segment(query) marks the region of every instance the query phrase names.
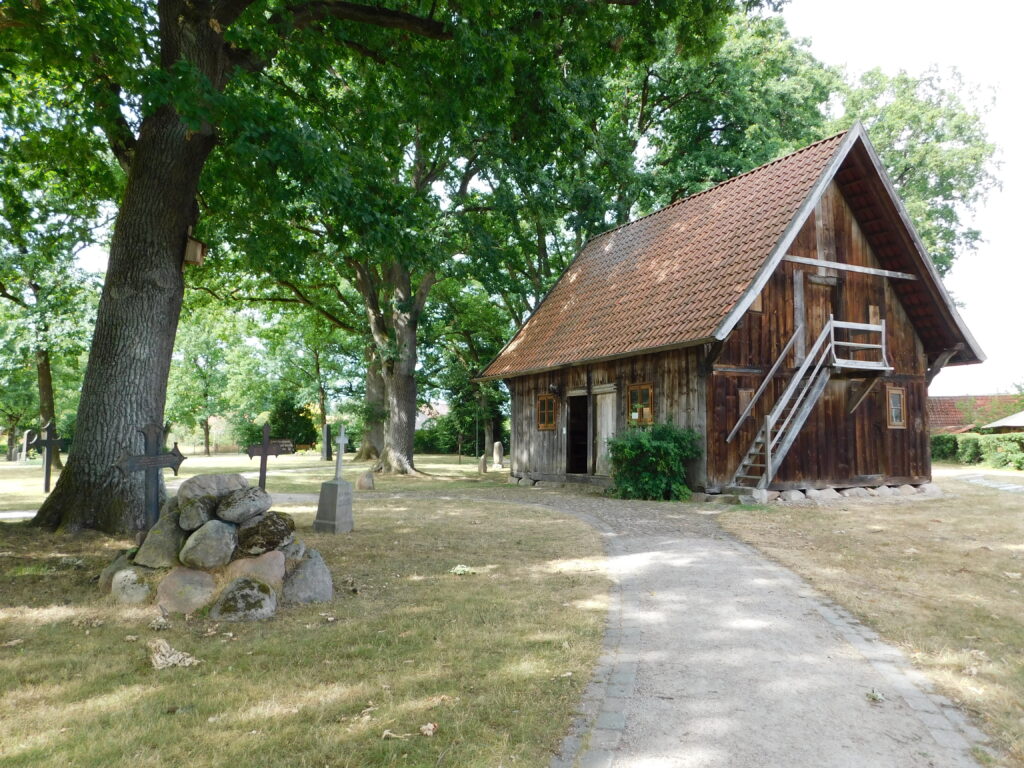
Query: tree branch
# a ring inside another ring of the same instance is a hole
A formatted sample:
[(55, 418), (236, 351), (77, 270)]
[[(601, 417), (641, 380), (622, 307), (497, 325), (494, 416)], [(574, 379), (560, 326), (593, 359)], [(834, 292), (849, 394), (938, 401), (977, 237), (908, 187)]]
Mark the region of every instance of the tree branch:
[(7, 299), (10, 301), (23, 308), (28, 309), (28, 304), (21, 298), (11, 293), (3, 282), (0, 282), (0, 297)]
[(288, 281), (279, 278), (276, 282), (283, 287), (291, 291), (297, 298), (300, 304), (308, 307), (316, 312), (336, 327), (354, 334), (358, 332), (355, 327), (330, 312), (320, 304), (309, 299), (301, 290), (298, 286)]
[[(293, 26), (297, 29), (303, 29), (328, 18), (350, 21), (386, 28), (399, 29), (432, 39), (449, 40), (454, 36), (443, 23), (401, 11), (334, 0), (314, 0), (310, 2), (286, 6), (285, 13), (291, 16)], [(283, 19), (276, 13), (270, 22), (278, 22)]]
[(437, 281), (435, 272), (429, 270), (421, 279), (413, 297), (413, 306), (414, 318), (419, 318), (423, 311), (431, 288)]
[(359, 54), (380, 64), (384, 64), (388, 63), (387, 59), (379, 52), (361, 44), (351, 40), (342, 40), (341, 42), (346, 46)]
[(135, 134), (121, 110), (122, 98), (122, 89), (118, 84), (103, 74), (103, 88), (111, 99), (105, 103), (96, 104), (107, 119), (106, 124), (102, 126), (103, 132), (112, 151), (120, 166), (127, 174), (130, 170), (137, 140)]
[(253, 4), (254, 0), (220, 0), (216, 4), (213, 11), (213, 17), (222, 27), (226, 27), (233, 23), (249, 6)]

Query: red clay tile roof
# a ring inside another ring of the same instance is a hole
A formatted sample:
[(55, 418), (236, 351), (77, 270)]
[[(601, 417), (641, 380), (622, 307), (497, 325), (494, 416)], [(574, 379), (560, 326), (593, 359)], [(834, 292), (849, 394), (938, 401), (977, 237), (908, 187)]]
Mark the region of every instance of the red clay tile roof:
[(927, 400), (929, 427), (932, 432), (949, 432), (962, 431), (975, 425), (970, 417), (971, 414), (986, 421), (991, 420), (984, 415), (1000, 411), (1005, 412), (1015, 409), (1020, 402), (1020, 396), (1012, 395), (965, 396), (929, 396)]
[(750, 286), (840, 146), (844, 133), (814, 144), (590, 240), (525, 325), (480, 376), (506, 378), (529, 372), (711, 339), (715, 330)]

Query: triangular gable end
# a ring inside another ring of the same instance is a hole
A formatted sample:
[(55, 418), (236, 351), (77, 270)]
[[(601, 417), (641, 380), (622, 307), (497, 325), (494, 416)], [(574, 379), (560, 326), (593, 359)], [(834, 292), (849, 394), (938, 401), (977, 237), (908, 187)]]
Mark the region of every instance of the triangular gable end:
[[(781, 262), (828, 187), (834, 181), (850, 155), (856, 149), (862, 150), (884, 192), (884, 204), (890, 207), (903, 231), (901, 233), (911, 247), (907, 249), (915, 259), (915, 265), (933, 300), (938, 302), (947, 314), (946, 320), (963, 340), (961, 347), (949, 364), (964, 364), (984, 361), (985, 356), (960, 316), (906, 211), (861, 122), (857, 121), (849, 130), (807, 197), (786, 229), (772, 253), (756, 274), (748, 289), (722, 321), (714, 333), (714, 339), (721, 341), (726, 339), (760, 293)], [(937, 353), (929, 356), (932, 363)]]

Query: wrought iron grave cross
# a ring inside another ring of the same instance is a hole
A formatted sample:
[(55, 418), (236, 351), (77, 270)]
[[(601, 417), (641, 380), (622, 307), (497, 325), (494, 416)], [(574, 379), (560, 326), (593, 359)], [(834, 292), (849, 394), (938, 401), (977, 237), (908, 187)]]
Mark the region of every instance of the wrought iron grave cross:
[(24, 447), (26, 456), (28, 450), (35, 449), (41, 451), (43, 455), (44, 471), (44, 492), (50, 492), (52, 450), (56, 450), (59, 454), (62, 443), (51, 421), (42, 428), (42, 435), (31, 431), (26, 433)]
[(247, 455), (251, 459), (258, 455), (260, 459), (259, 485), (260, 489), (265, 490), (266, 482), (267, 459), (269, 455), (278, 456), (289, 451), (284, 448), (280, 442), (271, 442), (270, 437), (270, 426), (268, 421), (263, 427), (261, 444), (255, 445), (250, 445), (247, 449)]
[(159, 425), (151, 423), (139, 430), (144, 436), (144, 454), (140, 456), (123, 456), (116, 465), (125, 474), (141, 471), (145, 471), (145, 517), (144, 530), (149, 531), (159, 518), (159, 482), (162, 469), (169, 466), (177, 476), (179, 466), (185, 458), (179, 450), (176, 442), (169, 453), (160, 453), (164, 429)]

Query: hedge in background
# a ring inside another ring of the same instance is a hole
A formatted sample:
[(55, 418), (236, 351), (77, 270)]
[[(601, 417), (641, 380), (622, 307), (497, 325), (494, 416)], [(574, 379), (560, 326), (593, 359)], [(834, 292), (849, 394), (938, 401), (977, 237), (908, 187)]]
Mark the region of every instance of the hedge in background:
[(1024, 469), (1024, 433), (1009, 433), (1007, 434), (992, 434), (982, 436), (979, 441), (982, 455), (982, 461), (994, 467), (1012, 467), (1016, 469)]
[(980, 436), (972, 434), (964, 434), (958, 436), (958, 446), (956, 458), (959, 463), (964, 464), (972, 464), (979, 463), (982, 458), (980, 443)]
[(955, 461), (962, 464), (974, 464), (983, 463), (995, 467), (1010, 467), (1024, 471), (1024, 433), (993, 434), (983, 435), (969, 433), (957, 435), (941, 434), (931, 436), (932, 459)]
[(942, 460), (955, 461), (956, 459), (958, 446), (956, 436), (952, 434), (936, 434), (931, 437), (931, 455), (933, 460)]
[(690, 498), (691, 492), (686, 483), (685, 465), (701, 455), (700, 436), (697, 432), (670, 424), (656, 424), (646, 428), (635, 428), (608, 440), (614, 485), (612, 493), (620, 498), (652, 500), (684, 500)]

